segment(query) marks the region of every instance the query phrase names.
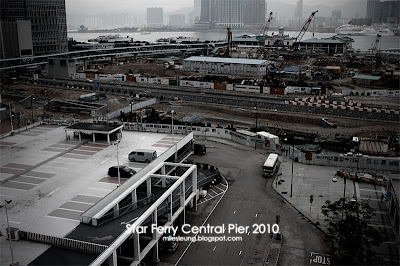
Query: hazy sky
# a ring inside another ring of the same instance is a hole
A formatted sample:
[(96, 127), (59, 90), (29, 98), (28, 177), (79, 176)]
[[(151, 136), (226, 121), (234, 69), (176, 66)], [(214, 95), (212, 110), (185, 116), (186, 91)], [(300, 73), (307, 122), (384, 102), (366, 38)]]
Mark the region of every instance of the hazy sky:
[[(67, 12), (70, 13), (96, 13), (103, 10), (104, 12), (110, 11), (110, 12), (114, 11), (137, 12), (144, 9), (148, 7), (163, 7), (167, 13), (184, 7), (193, 7), (193, 0), (66, 0)], [(304, 5), (320, 5), (335, 6), (341, 5), (352, 0), (303, 0)], [(281, 2), (292, 4), (296, 4), (298, 0), (279, 0)], [(269, 1), (267, 0), (267, 3), (271, 1), (278, 2), (278, 0), (271, 0)]]

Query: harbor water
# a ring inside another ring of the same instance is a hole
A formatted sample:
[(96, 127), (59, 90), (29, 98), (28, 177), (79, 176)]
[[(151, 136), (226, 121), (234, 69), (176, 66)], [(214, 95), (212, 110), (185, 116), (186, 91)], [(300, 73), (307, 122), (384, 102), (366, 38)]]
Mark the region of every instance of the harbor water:
[[(211, 40), (226, 40), (226, 32), (222, 31), (189, 31), (187, 32), (152, 32), (149, 34), (142, 34), (139, 32), (128, 32), (126, 33), (122, 32), (88, 33), (68, 32), (68, 37), (80, 42), (86, 42), (90, 39), (94, 39), (99, 36), (103, 35), (118, 34), (123, 38), (133, 39), (133, 41), (141, 41), (154, 42), (161, 38), (176, 38), (180, 36), (190, 38), (191, 40), (195, 40), (199, 39), (200, 41)], [(372, 35), (370, 36), (349, 36), (354, 39), (353, 49), (362, 51), (366, 51), (372, 47), (377, 37)], [(400, 48), (400, 36), (382, 36), (380, 48), (383, 49), (387, 49)], [(315, 33), (315, 38), (328, 38), (337, 34), (332, 33)], [(233, 32), (233, 37), (244, 35), (259, 34), (255, 32), (238, 31), (237, 33)], [(313, 37), (313, 32), (306, 32), (303, 38), (303, 40), (309, 39)], [(293, 31), (284, 32), (290, 36), (293, 36), (297, 33)], [(277, 36), (277, 30), (272, 32)], [(273, 33), (270, 31), (269, 35)]]

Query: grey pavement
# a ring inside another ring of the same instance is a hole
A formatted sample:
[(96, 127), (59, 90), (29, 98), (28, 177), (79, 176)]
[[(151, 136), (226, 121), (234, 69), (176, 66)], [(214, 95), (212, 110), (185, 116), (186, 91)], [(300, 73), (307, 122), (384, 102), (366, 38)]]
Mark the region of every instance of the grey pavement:
[[(308, 219), (313, 223), (320, 222), (319, 228), (326, 232), (327, 224), (321, 211), (322, 204), (323, 206), (326, 200), (335, 201), (343, 197), (344, 189), (344, 179), (337, 176), (337, 182), (332, 181), (336, 173), (339, 168), (313, 165), (307, 165), (294, 162), (290, 159), (280, 155), (281, 164), (279, 171), (282, 175), (276, 177), (274, 181), (274, 189)], [(380, 196), (386, 192), (384, 187), (379, 186), (366, 183), (355, 182), (351, 180), (347, 180), (346, 185), (346, 199), (356, 198), (358, 200), (368, 201), (371, 207), (375, 209), (377, 215), (371, 219), (370, 223), (377, 228), (384, 230), (384, 234), (385, 242), (379, 247), (375, 247), (375, 252), (379, 255), (388, 258), (399, 259), (398, 248), (395, 241), (393, 228), (391, 226), (387, 203), (386, 201), (381, 201)], [(310, 195), (314, 195), (314, 201), (310, 205)], [(292, 162), (293, 164), (293, 183), (291, 182), (292, 178)], [(293, 184), (292, 195), (291, 194), (291, 183)]]
[[(213, 142), (208, 139), (206, 143), (208, 147), (206, 156), (193, 156), (193, 161), (213, 164), (218, 167), (228, 180), (229, 184), (229, 189), (216, 207), (206, 223), (211, 225), (234, 224), (251, 227), (255, 224), (273, 225), (276, 221), (276, 216), (280, 214), (280, 221), (279, 225), (283, 238), (282, 246), (280, 250), (279, 265), (303, 265), (308, 264), (311, 252), (327, 253), (328, 248), (323, 239), (324, 234), (300, 215), (297, 211), (272, 189), (273, 180), (262, 177), (262, 166), (267, 157), (266, 151), (254, 151), (254, 149), (242, 146), (239, 147)], [(215, 265), (219, 264), (228, 265), (242, 265), (266, 263), (269, 256), (274, 255), (276, 243), (273, 243), (269, 233), (259, 234), (234, 234), (242, 237), (242, 241), (234, 242), (218, 242), (214, 243), (202, 242), (193, 242), (179, 262), (180, 265)]]

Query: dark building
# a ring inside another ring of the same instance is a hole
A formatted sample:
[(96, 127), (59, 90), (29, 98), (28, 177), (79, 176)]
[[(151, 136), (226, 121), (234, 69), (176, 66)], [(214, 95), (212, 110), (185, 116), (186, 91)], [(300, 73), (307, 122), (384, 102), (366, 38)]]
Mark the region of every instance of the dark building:
[(209, 23), (211, 24), (215, 23), (215, 0), (201, 0), (201, 8), (200, 23)]
[(372, 23), (384, 23), (397, 24), (400, 22), (399, 18), (400, 14), (400, 0), (391, 0), (387, 1), (373, 0), (368, 0), (367, 5), (367, 12), (366, 17), (372, 21)]
[[(65, 0), (0, 0), (0, 21), (15, 22), (23, 20), (31, 22), (31, 33), (32, 37), (31, 41), (33, 46), (33, 54), (37, 55), (64, 52), (68, 50), (67, 35), (66, 17)], [(4, 42), (7, 42), (9, 36), (3, 35)]]

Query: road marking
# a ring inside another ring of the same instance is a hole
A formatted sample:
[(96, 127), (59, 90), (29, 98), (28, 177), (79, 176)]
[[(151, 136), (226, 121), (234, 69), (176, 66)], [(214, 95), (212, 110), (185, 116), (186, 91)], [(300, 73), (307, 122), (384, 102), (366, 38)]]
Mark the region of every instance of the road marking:
[(60, 208), (56, 208), (60, 210), (65, 210), (69, 211), (78, 212), (82, 213), (86, 211), (75, 210), (73, 209), (64, 208), (58, 207)]
[(82, 202), (80, 201), (70, 200), (67, 202), (78, 203), (90, 205), (94, 205), (94, 203)]
[[(226, 192), (227, 191), (223, 192), (221, 197), (213, 208), (208, 215), (204, 221), (201, 226), (205, 226), (204, 225), (212, 214), (219, 204), (222, 199), (223, 199)], [(193, 239), (185, 249), (175, 264), (175, 266), (177, 266), (187, 251), (190, 247), (193, 242)], [(198, 233), (195, 235), (195, 239), (197, 237)]]
[(144, 136), (140, 139), (143, 140), (147, 137)]
[(234, 215), (236, 213), (236, 209), (233, 213)]
[(6, 197), (15, 198), (15, 196), (12, 196), (0, 194), (0, 197)]
[(213, 249), (214, 252), (216, 249), (216, 245)]
[(105, 189), (90, 187), (87, 188), (89, 189), (102, 190), (107, 191), (111, 191), (115, 189)]
[(58, 188), (48, 194), (49, 195), (51, 195), (60, 189), (61, 187)]
[[(21, 224), (21, 222), (13, 221), (9, 221), (9, 223)], [(6, 222), (6, 219), (5, 220)]]
[(79, 222), (79, 220), (67, 218), (55, 216), (48, 215), (44, 217), (53, 218), (65, 220), (68, 220), (76, 222)]
[(250, 231), (248, 231), (247, 235), (250, 235)]
[(256, 213), (255, 216), (256, 217), (259, 215)]
[(109, 158), (105, 160), (100, 163), (101, 164), (102, 164), (109, 160), (110, 159), (112, 158)]
[(240, 256), (242, 253), (242, 251), (240, 251), (238, 255)]

